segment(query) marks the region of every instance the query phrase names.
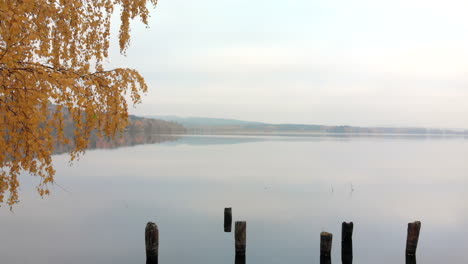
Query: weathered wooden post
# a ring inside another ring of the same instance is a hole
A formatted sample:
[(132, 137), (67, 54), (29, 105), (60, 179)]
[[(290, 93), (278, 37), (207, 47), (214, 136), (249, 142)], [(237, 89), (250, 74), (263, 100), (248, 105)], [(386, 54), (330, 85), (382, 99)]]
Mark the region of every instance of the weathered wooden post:
[(410, 256), (414, 256), (416, 253), (418, 242), (420, 231), (421, 226), (421, 222), (420, 221), (416, 221), (412, 223), (408, 223), (407, 235), (406, 250), (406, 255)]
[(329, 256), (320, 256), (320, 264), (331, 264), (331, 257)]
[(235, 249), (236, 255), (243, 256), (245, 256), (246, 252), (246, 222), (244, 221), (236, 221), (235, 224)]
[(158, 228), (156, 224), (152, 222), (148, 222), (145, 229), (145, 235), (146, 257), (146, 264), (158, 264), (158, 258), (159, 238), (159, 232)]
[(320, 243), (320, 256), (329, 257), (331, 256), (332, 240), (333, 236), (331, 233), (323, 232), (320, 235), (321, 238)]
[(342, 224), (342, 247), (341, 251), (342, 257), (342, 263), (345, 264), (351, 264), (353, 259), (353, 247), (352, 242), (353, 226), (353, 222), (348, 223), (344, 222)]
[(416, 256), (414, 255), (406, 255), (406, 264), (414, 264), (418, 263), (416, 261)]
[(227, 232), (231, 232), (232, 226), (232, 208), (225, 208), (224, 211), (224, 231)]
[(333, 235), (330, 233), (325, 232), (321, 232), (320, 237), (320, 263), (323, 264), (330, 264), (331, 262), (331, 257), (332, 239)]
[(245, 264), (246, 262), (246, 256), (244, 255), (240, 255), (236, 254), (235, 257), (235, 264)]

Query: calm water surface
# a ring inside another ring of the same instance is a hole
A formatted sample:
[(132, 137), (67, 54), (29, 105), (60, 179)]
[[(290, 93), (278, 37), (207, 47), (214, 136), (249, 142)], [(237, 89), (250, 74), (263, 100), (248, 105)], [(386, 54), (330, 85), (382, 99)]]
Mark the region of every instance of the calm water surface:
[(67, 155), (57, 155), (54, 160), (57, 171), (57, 183), (50, 198), (40, 199), (34, 191), (37, 178), (23, 177), (20, 203), (11, 214), (6, 208), (0, 209), (0, 263), (10, 264), (29, 263), (39, 264), (110, 263), (114, 264), (145, 263), (144, 232), (146, 222), (155, 220), (160, 230), (160, 264), (194, 263), (199, 264), (234, 264), (234, 250), (233, 233), (223, 233), (223, 207), (233, 207), (233, 220), (247, 220), (247, 264), (295, 263), (319, 263), (319, 233), (325, 230), (334, 234), (332, 263), (341, 263), (340, 252), (341, 222), (354, 221), (354, 263), (404, 263), (404, 254), (407, 222), (421, 220), (422, 224), (417, 263), (468, 263), (468, 229), (468, 140), (461, 138), (418, 137), (410, 136), (390, 137), (268, 136), (184, 136), (175, 141), (114, 149), (89, 151), (77, 162), (69, 167)]

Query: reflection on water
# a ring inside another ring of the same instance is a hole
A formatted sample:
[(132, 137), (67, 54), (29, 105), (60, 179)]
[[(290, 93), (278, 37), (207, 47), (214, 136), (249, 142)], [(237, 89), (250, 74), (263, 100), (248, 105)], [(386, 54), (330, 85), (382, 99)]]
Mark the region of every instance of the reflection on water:
[(248, 221), (246, 262), (251, 264), (294, 263), (317, 263), (320, 259), (320, 232), (326, 231), (334, 234), (331, 262), (341, 263), (341, 230), (343, 221), (353, 222), (353, 263), (365, 264), (378, 263), (389, 264), (414, 262), (405, 258), (406, 224), (419, 219), (422, 223), (417, 255), (419, 263), (468, 263), (468, 231), (464, 228), (468, 218), (468, 176), (468, 141), (462, 138), (368, 137), (252, 136), (182, 136), (175, 141), (108, 150), (88, 151), (79, 162), (69, 167), (67, 155), (54, 155), (58, 183), (51, 197), (40, 200), (34, 192), (36, 181), (33, 177), (22, 177), (22, 200), (13, 213), (0, 209), (0, 262), (11, 264), (27, 263), (44, 264), (104, 263), (121, 264), (145, 262), (144, 228), (148, 221), (157, 222), (160, 231), (159, 264), (193, 263), (214, 264), (231, 264), (235, 261), (233, 232), (223, 233), (224, 208), (232, 207), (232, 221)]
[[(453, 140), (468, 139), (468, 137), (457, 135), (424, 135), (372, 134), (353, 134), (339, 133), (331, 134), (311, 133), (307, 134), (303, 133), (274, 133), (262, 134), (254, 133), (230, 135), (196, 135), (174, 134), (157, 134), (145, 132), (126, 132), (120, 136), (118, 136), (114, 139), (110, 139), (105, 137), (99, 137), (94, 134), (90, 137), (89, 149), (110, 149), (147, 144), (184, 145), (223, 145), (247, 143), (271, 141), (304, 141), (308, 142), (312, 141), (335, 140), (355, 140), (360, 138), (379, 140), (385, 139), (390, 140)], [(72, 149), (72, 145), (61, 145), (56, 147), (56, 154), (66, 153)]]
[[(147, 144), (153, 144), (176, 141), (182, 137), (178, 135), (169, 135), (140, 132), (133, 133), (129, 132), (126, 132), (114, 138), (102, 137), (98, 137), (95, 133), (90, 137), (90, 141), (88, 147), (89, 150), (98, 149), (112, 149), (122, 147), (134, 146), (138, 145)], [(71, 144), (67, 145), (60, 145), (56, 146), (55, 153), (58, 154), (69, 152), (73, 149), (73, 145)]]

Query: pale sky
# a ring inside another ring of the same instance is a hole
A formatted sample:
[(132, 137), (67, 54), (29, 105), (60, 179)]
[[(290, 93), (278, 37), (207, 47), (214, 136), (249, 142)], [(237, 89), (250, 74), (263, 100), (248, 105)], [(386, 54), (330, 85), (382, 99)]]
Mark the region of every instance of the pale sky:
[[(132, 24), (132, 41), (126, 57), (120, 56), (117, 49), (118, 43), (114, 37), (109, 63), (111, 67), (132, 67), (144, 75), (150, 90), (141, 103), (130, 110), (133, 115), (168, 115), (230, 118), (277, 123), (299, 123), (368, 126), (407, 126), (468, 128), (468, 1), (464, 0), (287, 0), (160, 0), (156, 9), (152, 10), (149, 29), (136, 22)], [(112, 26), (117, 30), (118, 24)]]

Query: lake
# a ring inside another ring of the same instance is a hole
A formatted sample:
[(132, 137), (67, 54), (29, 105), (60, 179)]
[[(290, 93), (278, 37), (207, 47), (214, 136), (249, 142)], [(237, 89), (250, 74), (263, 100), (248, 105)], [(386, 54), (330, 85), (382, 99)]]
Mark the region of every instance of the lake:
[(341, 225), (342, 221), (354, 221), (354, 263), (362, 264), (379, 263), (406, 263), (404, 255), (407, 223), (420, 219), (422, 226), (417, 255), (417, 263), (468, 263), (468, 229), (464, 229), (468, 221), (468, 140), (460, 137), (321, 135), (258, 135), (206, 136), (184, 135), (168, 141), (111, 149), (90, 150), (70, 167), (66, 153), (54, 156), (57, 185), (53, 186), (51, 196), (41, 199), (35, 192), (36, 178), (23, 176), (19, 203), (11, 213), (7, 208), (0, 209), (0, 262), (7, 264), (32, 263), (37, 264), (110, 263), (114, 264), (145, 263), (144, 229), (148, 221), (157, 222), (160, 232), (159, 264), (177, 264), (181, 263), (212, 264), (234, 263), (234, 233), (223, 233), (224, 207), (233, 207), (233, 221), (247, 220), (247, 264), (295, 263), (319, 263), (319, 238), (322, 231), (333, 232), (332, 263), (340, 263)]

